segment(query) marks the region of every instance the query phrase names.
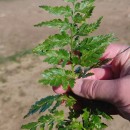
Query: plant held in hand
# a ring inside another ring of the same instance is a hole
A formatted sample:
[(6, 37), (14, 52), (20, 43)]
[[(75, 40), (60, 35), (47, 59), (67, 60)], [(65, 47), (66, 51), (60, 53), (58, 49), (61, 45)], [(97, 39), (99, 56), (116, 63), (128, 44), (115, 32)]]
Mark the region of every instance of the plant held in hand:
[[(45, 56), (44, 62), (47, 62), (48, 64), (52, 64), (52, 68), (47, 69), (42, 73), (43, 79), (39, 80), (43, 85), (58, 86), (62, 85), (63, 89), (67, 91), (68, 87), (73, 88), (77, 78), (84, 78), (91, 75), (88, 71), (93, 68), (100, 67), (108, 61), (102, 62), (99, 60), (101, 56), (108, 44), (115, 40), (112, 34), (103, 35), (95, 36), (89, 36), (89, 34), (96, 30), (100, 25), (102, 18), (101, 16), (96, 22), (89, 24), (87, 20), (92, 14), (94, 7), (94, 0), (81, 0), (80, 2), (76, 0), (63, 0), (70, 3), (66, 6), (59, 6), (53, 7), (45, 5), (39, 7), (45, 10), (52, 14), (57, 15), (63, 15), (62, 19), (54, 19), (49, 21), (42, 22), (34, 26), (39, 27), (46, 26), (59, 28), (59, 33), (48, 37), (44, 42), (40, 44), (34, 49), (34, 53)], [(36, 122), (32, 122), (22, 126), (22, 129), (35, 130), (39, 128), (42, 130), (47, 129), (51, 130), (55, 128), (59, 130), (99, 130), (106, 127), (106, 126), (101, 120), (102, 117), (108, 119), (112, 118), (103, 112), (96, 109), (94, 110), (89, 107), (84, 108), (78, 113), (74, 106), (77, 102), (77, 98), (73, 95), (62, 94), (60, 95), (54, 95), (46, 97), (36, 102), (31, 108), (28, 113), (25, 117), (27, 117), (37, 112), (41, 113), (47, 111), (48, 111), (46, 115), (41, 116)], [(64, 100), (65, 101), (64, 105), (69, 112), (65, 115), (64, 111), (59, 108)]]

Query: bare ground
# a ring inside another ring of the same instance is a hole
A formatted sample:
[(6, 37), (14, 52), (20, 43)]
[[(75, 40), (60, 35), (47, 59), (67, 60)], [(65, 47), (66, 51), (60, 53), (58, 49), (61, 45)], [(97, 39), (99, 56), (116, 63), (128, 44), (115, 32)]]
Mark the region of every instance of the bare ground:
[[(23, 117), (26, 113), (32, 103), (41, 98), (53, 93), (51, 89), (38, 84), (38, 80), (40, 77), (40, 72), (49, 66), (46, 64), (42, 63), (42, 58), (39, 58), (30, 54), (18, 59), (18, 62), (8, 61), (0, 65), (0, 130), (20, 130), (20, 125), (26, 122), (31, 119), (23, 120)], [(47, 2), (49, 1), (35, 0), (0, 0), (0, 57), (4, 57), (12, 55), (22, 50), (32, 48), (38, 43), (48, 36), (49, 34), (53, 34), (56, 30), (45, 28), (34, 28), (33, 25), (42, 20), (52, 19), (52, 16), (42, 11), (38, 8), (39, 5), (44, 4), (55, 5), (59, 4), (59, 5), (63, 3), (62, 0), (53, 1)], [(100, 16), (105, 16), (100, 28), (94, 34), (105, 34), (111, 32), (115, 33), (119, 39), (122, 44), (130, 44), (130, 0), (96, 0), (96, 8), (93, 15), (92, 22)], [(114, 120), (107, 123), (109, 127), (105, 130), (130, 130), (130, 123), (124, 119), (119, 116), (114, 116)], [(36, 115), (30, 118), (35, 119)]]

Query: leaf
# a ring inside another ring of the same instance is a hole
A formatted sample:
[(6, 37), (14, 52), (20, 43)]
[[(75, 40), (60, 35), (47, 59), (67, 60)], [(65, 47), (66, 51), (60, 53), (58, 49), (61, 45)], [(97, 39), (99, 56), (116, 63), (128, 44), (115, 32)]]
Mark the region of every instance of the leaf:
[(102, 19), (104, 17), (100, 17), (97, 21), (97, 22), (90, 24), (84, 23), (79, 27), (79, 31), (78, 31), (77, 35), (82, 36), (86, 36), (91, 33), (99, 27)]
[(70, 28), (70, 23), (66, 21), (66, 18), (64, 21), (60, 19), (52, 19), (54, 20), (42, 22), (36, 25), (33, 26), (38, 27), (46, 26), (51, 27), (59, 27), (62, 31), (66, 30)]
[(82, 116), (84, 124), (84, 127), (87, 128), (88, 126), (88, 124), (90, 113), (87, 109), (84, 109), (83, 112)]
[(57, 7), (59, 6), (53, 7), (44, 5), (39, 7), (49, 12), (50, 13), (54, 14), (55, 15), (60, 15), (71, 16), (72, 15), (72, 11), (70, 7), (68, 6), (61, 6)]
[(38, 120), (39, 123), (45, 125), (43, 124), (47, 124), (49, 126), (49, 130), (51, 130), (53, 128), (54, 122), (58, 124), (64, 120), (64, 113), (61, 109), (61, 111), (54, 111), (53, 114), (47, 114), (43, 116), (41, 116)]
[(92, 122), (91, 127), (96, 128), (100, 130), (102, 127), (101, 122), (101, 118), (97, 115), (92, 115), (91, 118), (91, 124)]
[(61, 48), (62, 48), (70, 43), (70, 39), (69, 35), (65, 32), (61, 32), (63, 33), (52, 35), (54, 36), (49, 36), (48, 39), (46, 39), (43, 43), (38, 45), (38, 46), (34, 48), (33, 52), (38, 54), (41, 55), (45, 55), (47, 51), (58, 47)]
[[(107, 34), (109, 35), (93, 36), (95, 37), (86, 38), (81, 42), (79, 46), (79, 50), (82, 54), (81, 59), (81, 65), (84, 66), (88, 67), (93, 65), (99, 61), (99, 59), (103, 53), (107, 46), (107, 45), (113, 41), (115, 41), (115, 37), (114, 39), (113, 34)], [(85, 48), (87, 49), (84, 49)]]
[(80, 64), (80, 60), (78, 56), (74, 56), (70, 58), (72, 58), (72, 63), (76, 65), (79, 65)]
[(25, 118), (37, 112), (38, 111), (43, 112), (47, 110), (47, 109), (51, 107), (54, 102), (55, 101), (61, 96), (57, 95), (54, 95), (56, 96), (48, 96), (45, 98), (43, 98), (35, 103), (36, 104), (32, 105), (28, 113), (26, 113), (28, 114), (23, 117)]
[(55, 105), (54, 105), (52, 109), (48, 110), (51, 112), (49, 113), (52, 113), (61, 105), (62, 101), (63, 100), (57, 100)]
[[(74, 85), (75, 80), (75, 76), (77, 75), (73, 75), (73, 73), (71, 71), (62, 69), (60, 68), (51, 68), (46, 70), (45, 70), (42, 75), (43, 77), (43, 79), (39, 81), (42, 83), (46, 85), (48, 84), (52, 86), (58, 86), (62, 85), (65, 90), (69, 88), (67, 87), (71, 84), (72, 85), (72, 81)], [(70, 86), (72, 87), (74, 86)]]
[(75, 97), (70, 96), (66, 97), (68, 96), (64, 97), (64, 100), (66, 100), (66, 106), (69, 107), (73, 107), (73, 106), (76, 102), (77, 101), (73, 98)]
[(97, 114), (102, 116), (104, 118), (108, 120), (110, 120), (114, 118), (112, 116), (107, 114), (104, 112), (102, 112), (98, 110), (96, 110)]
[(82, 110), (85, 112), (82, 114), (82, 116), (85, 122), (86, 121), (89, 119), (90, 112), (86, 109)]
[(75, 23), (80, 23), (84, 21), (85, 21), (86, 17), (85, 17), (79, 13), (77, 13), (74, 17), (73, 19)]
[(73, 118), (71, 122), (67, 127), (66, 125), (66, 129), (71, 130), (83, 130), (83, 128), (84, 128), (82, 123), (78, 121), (74, 118)]
[(81, 2), (77, 2), (75, 5), (75, 12), (76, 12), (84, 14), (85, 19), (86, 18), (89, 18), (92, 14), (93, 10), (95, 6), (94, 5), (94, 1), (96, 0), (89, 0), (85, 1), (87, 0), (82, 0)]
[(59, 63), (61, 61), (65, 63), (62, 65), (64, 67), (66, 65), (70, 58), (70, 54), (68, 53), (69, 52), (63, 49), (59, 49), (61, 50), (51, 50), (46, 53), (47, 58), (43, 61), (46, 62), (48, 62), (50, 64), (54, 64), (54, 65)]
[(37, 124), (39, 123), (35, 122), (32, 122), (25, 125), (22, 125), (21, 129), (36, 130)]

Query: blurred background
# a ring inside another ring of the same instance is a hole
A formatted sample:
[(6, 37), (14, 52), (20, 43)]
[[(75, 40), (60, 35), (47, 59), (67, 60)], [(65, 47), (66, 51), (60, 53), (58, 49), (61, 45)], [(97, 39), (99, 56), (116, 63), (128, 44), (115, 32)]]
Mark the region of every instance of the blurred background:
[[(31, 119), (35, 120), (37, 116), (35, 115), (28, 119), (24, 120), (23, 121), (23, 117), (27, 112), (30, 106), (37, 100), (48, 95), (53, 93), (51, 89), (47, 87), (44, 87), (38, 83), (38, 79), (40, 79), (40, 74), (44, 69), (48, 67), (48, 65), (41, 62), (43, 58), (35, 56), (31, 53), (31, 49), (46, 38), (51, 34), (53, 34), (58, 30), (50, 29), (45, 27), (41, 28), (36, 28), (32, 26), (41, 21), (45, 21), (53, 18), (53, 16), (48, 14), (48, 13), (41, 10), (38, 6), (43, 4), (54, 5), (63, 5), (63, 0), (4, 0), (0, 0), (0, 130), (20, 130), (20, 126)], [(100, 33), (101, 34), (114, 33), (119, 39), (118, 43), (126, 44), (130, 44), (130, 0), (96, 0), (96, 7), (92, 16), (91, 21), (95, 20), (100, 16), (104, 16), (101, 26), (95, 33), (95, 35)], [(130, 130), (130, 123), (124, 119), (119, 116), (114, 116), (114, 120), (107, 123), (109, 127), (105, 130)]]

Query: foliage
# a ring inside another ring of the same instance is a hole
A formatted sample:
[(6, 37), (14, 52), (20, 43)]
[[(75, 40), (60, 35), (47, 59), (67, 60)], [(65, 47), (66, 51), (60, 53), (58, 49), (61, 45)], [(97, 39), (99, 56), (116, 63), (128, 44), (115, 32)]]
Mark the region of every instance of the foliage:
[[(106, 47), (113, 41), (116, 40), (112, 34), (103, 35), (95, 36), (90, 36), (91, 33), (97, 29), (100, 25), (101, 21), (103, 17), (101, 17), (95, 22), (90, 24), (87, 20), (92, 14), (94, 7), (94, 0), (81, 0), (80, 2), (76, 0), (63, 0), (66, 2), (71, 2), (66, 6), (59, 6), (53, 7), (45, 5), (40, 6), (40, 8), (54, 15), (61, 15), (64, 17), (61, 19), (55, 19), (48, 21), (42, 22), (34, 26), (39, 27), (46, 26), (51, 27), (55, 27), (59, 28), (60, 33), (50, 36), (40, 44), (33, 50), (35, 54), (41, 55), (45, 57), (44, 61), (52, 65), (52, 68), (46, 69), (42, 74), (43, 78), (39, 81), (43, 84), (53, 86), (58, 86), (62, 85), (64, 90), (68, 90), (68, 87), (73, 88), (76, 79), (82, 77), (84, 78), (91, 75), (88, 71), (93, 68), (99, 67), (111, 59), (109, 59), (103, 62), (99, 60)], [(107, 126), (102, 122), (102, 117), (107, 119), (111, 119), (111, 117), (105, 113), (101, 112), (97, 109), (94, 110), (89, 107), (82, 109), (82, 112), (79, 112), (74, 109), (74, 107), (77, 102), (77, 97), (68, 95), (62, 94), (61, 95), (49, 96), (42, 99), (34, 104), (29, 111), (25, 118), (37, 112), (41, 113), (47, 111), (48, 114), (44, 115), (39, 118), (37, 122), (33, 122), (22, 126), (22, 129), (35, 130), (39, 128), (43, 130), (47, 128), (51, 130), (56, 127), (59, 130), (101, 130)], [(65, 102), (65, 108), (69, 111), (68, 115), (65, 115), (64, 111), (59, 109), (63, 101)], [(67, 69), (69, 65), (71, 69)]]

